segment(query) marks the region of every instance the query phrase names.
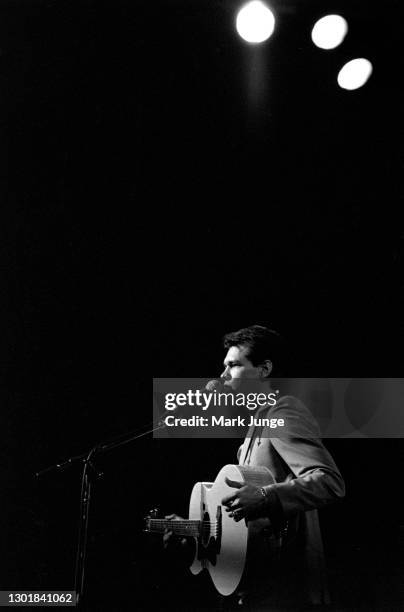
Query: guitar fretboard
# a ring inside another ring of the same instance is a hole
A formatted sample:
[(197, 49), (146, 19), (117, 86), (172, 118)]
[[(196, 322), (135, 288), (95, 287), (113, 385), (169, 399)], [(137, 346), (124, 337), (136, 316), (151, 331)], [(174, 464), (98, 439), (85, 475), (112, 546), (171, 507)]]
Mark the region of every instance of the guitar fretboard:
[(198, 520), (176, 520), (154, 519), (148, 519), (147, 526), (149, 531), (157, 533), (163, 533), (167, 529), (178, 535), (184, 536), (199, 537), (201, 529), (202, 521)]

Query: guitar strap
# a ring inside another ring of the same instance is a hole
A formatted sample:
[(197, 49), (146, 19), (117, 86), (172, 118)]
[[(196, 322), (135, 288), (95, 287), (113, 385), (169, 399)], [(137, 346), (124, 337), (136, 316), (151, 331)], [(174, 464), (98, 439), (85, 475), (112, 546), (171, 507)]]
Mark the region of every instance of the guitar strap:
[(249, 442), (247, 448), (245, 449), (244, 456), (241, 463), (243, 465), (247, 464), (248, 465), (249, 465), (251, 457), (252, 450), (253, 444), (255, 437), (256, 426), (252, 426), (251, 431), (248, 432), (245, 440), (244, 445), (246, 441), (248, 438)]
[[(244, 443), (245, 445), (246, 440), (249, 439), (248, 447), (244, 453), (244, 456), (241, 464), (243, 465), (245, 464), (249, 465), (253, 448), (254, 441), (258, 436), (258, 445), (262, 444), (261, 443), (261, 439), (264, 428), (263, 426), (252, 425), (247, 433)], [(258, 409), (255, 414), (257, 415), (262, 413), (270, 407), (269, 405), (265, 405)], [(255, 435), (258, 428), (262, 431), (259, 436)]]

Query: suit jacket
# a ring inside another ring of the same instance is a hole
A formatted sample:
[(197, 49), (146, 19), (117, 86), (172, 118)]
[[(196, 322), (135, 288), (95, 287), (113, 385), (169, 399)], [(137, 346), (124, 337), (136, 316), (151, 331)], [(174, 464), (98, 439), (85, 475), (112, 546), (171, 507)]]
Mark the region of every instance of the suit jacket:
[(298, 571), (302, 579), (303, 587), (309, 603), (316, 604), (329, 603), (329, 598), (326, 579), (322, 541), (317, 510), (322, 507), (341, 498), (345, 495), (344, 481), (333, 459), (322, 443), (318, 426), (313, 416), (301, 401), (292, 396), (284, 396), (278, 400), (274, 407), (258, 409), (255, 418), (282, 418), (286, 424), (284, 428), (272, 429), (267, 426), (251, 426), (238, 454), (239, 464), (255, 466), (266, 466), (272, 473), (277, 483), (265, 487), (268, 500), (268, 513), (275, 528), (280, 528), (287, 522), (293, 522), (297, 535), (295, 543), (286, 553), (285, 571), (289, 566), (293, 572)]

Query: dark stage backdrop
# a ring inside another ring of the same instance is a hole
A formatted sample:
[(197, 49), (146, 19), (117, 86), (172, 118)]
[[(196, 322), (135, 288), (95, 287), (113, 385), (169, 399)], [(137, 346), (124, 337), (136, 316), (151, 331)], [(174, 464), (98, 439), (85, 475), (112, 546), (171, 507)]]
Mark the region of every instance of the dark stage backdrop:
[[(245, 46), (234, 31), (234, 15), (240, 3), (233, 1), (74, 1), (4, 0), (0, 7), (0, 143), (2, 191), (0, 214), (0, 376), (2, 451), (1, 469), (1, 589), (73, 589), (80, 483), (79, 468), (34, 479), (35, 471), (92, 447), (97, 442), (145, 425), (151, 418), (151, 377), (215, 377), (221, 372), (223, 333), (259, 321), (283, 332), (294, 347), (298, 376), (402, 377), (404, 233), (400, 218), (403, 197), (402, 42), (403, 9), (399, 1), (273, 1), (278, 20), (274, 36), (261, 48)], [(95, 485), (90, 516), (86, 600), (88, 609), (197, 608), (214, 609), (216, 600), (204, 580), (191, 580), (180, 563), (165, 558), (159, 542), (142, 535), (142, 518), (151, 506), (185, 514), (193, 482), (212, 479), (223, 464), (234, 462), (238, 441), (154, 440), (147, 438), (109, 454), (100, 464), (105, 476)], [(403, 607), (404, 516), (400, 490), (404, 463), (402, 440), (327, 440), (348, 485), (345, 502), (321, 512), (331, 585), (338, 609)], [(319, 51), (309, 40), (313, 22), (327, 12), (342, 12), (352, 28), (342, 46), (331, 52)], [(347, 93), (336, 86), (336, 73), (346, 60), (364, 56), (372, 60), (374, 73), (362, 89)]]

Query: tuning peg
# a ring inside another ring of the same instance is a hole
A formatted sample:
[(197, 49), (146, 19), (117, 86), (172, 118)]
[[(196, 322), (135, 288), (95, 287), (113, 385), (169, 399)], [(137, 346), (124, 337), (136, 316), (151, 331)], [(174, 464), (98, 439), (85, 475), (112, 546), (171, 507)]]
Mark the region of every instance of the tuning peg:
[(147, 513), (146, 519), (153, 519), (157, 518), (159, 511), (159, 509), (158, 508), (154, 508), (150, 510), (149, 509), (148, 515)]

